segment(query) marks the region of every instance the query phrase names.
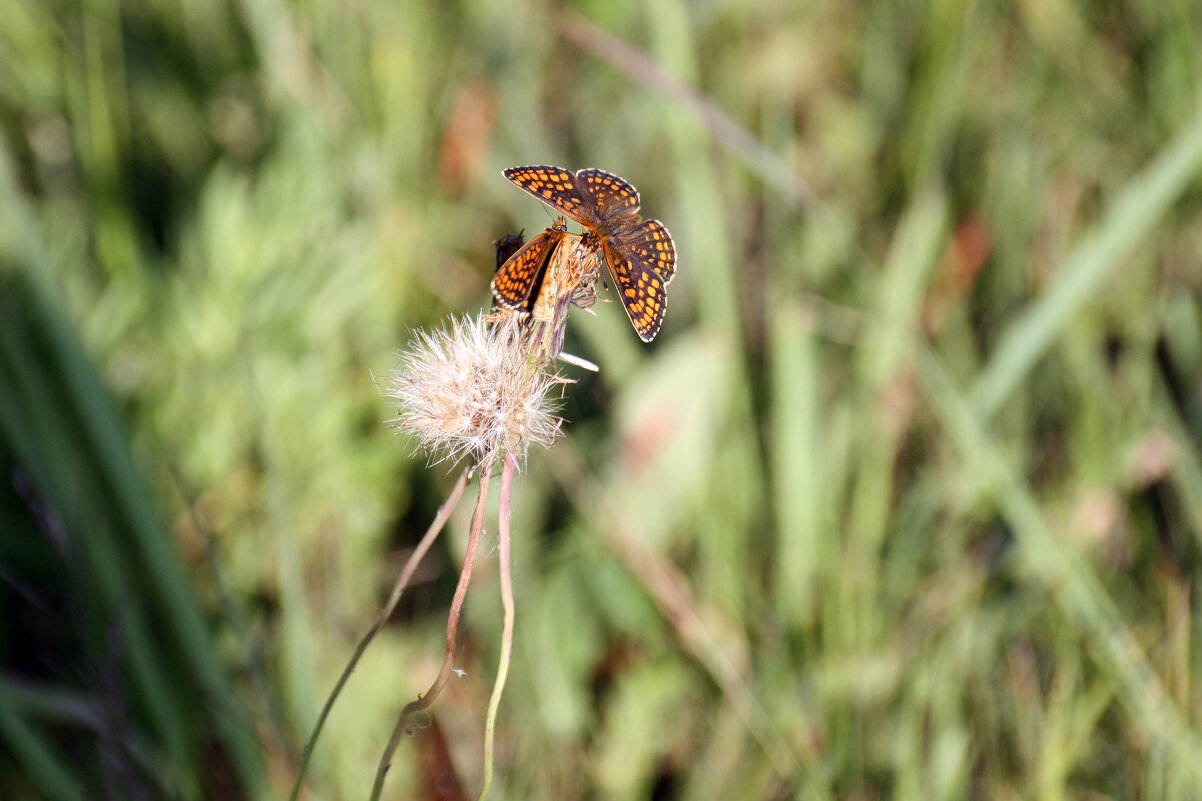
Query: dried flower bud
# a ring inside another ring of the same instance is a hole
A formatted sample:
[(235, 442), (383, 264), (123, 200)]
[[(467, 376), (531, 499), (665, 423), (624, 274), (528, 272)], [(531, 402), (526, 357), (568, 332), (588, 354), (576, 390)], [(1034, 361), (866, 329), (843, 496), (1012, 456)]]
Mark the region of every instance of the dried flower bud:
[(439, 454), (439, 461), (471, 457), (486, 465), (510, 452), (522, 460), (530, 444), (550, 446), (559, 435), (562, 421), (555, 413), (558, 409), (549, 391), (563, 380), (543, 370), (522, 345), (522, 331), (514, 321), (489, 325), (482, 317), (451, 320), (450, 327), (433, 333), (417, 332), (412, 344), (402, 355), (402, 364), (385, 384), (385, 394), (398, 402), (396, 426), (413, 432), (423, 449)]

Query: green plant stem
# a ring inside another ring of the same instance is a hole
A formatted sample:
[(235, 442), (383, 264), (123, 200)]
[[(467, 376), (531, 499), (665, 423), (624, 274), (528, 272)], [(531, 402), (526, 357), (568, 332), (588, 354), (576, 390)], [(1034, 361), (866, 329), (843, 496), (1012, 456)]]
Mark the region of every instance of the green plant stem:
[(486, 799), (491, 789), (494, 765), (494, 734), (496, 717), (506, 681), (511, 657), (514, 619), (514, 604), (512, 587), (510, 533), (509, 525), (510, 499), (513, 478), (516, 471), (516, 458), (512, 455), (507, 455), (502, 472), (499, 505), (499, 566), (501, 597), (503, 610), (503, 625), (501, 647), (498, 669), (487, 713), (484, 746), (484, 778), (478, 801)]
[(467, 589), (470, 582), (483, 522), (490, 481), (490, 472), (485, 466), (480, 472), (477, 504), (474, 512), (463, 565), (448, 617), (444, 661), (438, 675), (426, 693), (404, 707), (380, 761), (370, 797), (371, 801), (378, 801), (391, 760), (398, 746), (402, 734), (406, 732), (409, 720), (414, 714), (429, 707), (440, 694), (450, 677), (454, 664), (458, 626)]
[(471, 471), (470, 465), (461, 472), (447, 498), (440, 507), (425, 534), (406, 562), (396, 580), (391, 593), (378, 618), (360, 641), (322, 709), (305, 747), (295, 783), (290, 796), (290, 801), (296, 801), (310, 762), (315, 745), (334, 703), (367, 647), (391, 616), (418, 565), (437, 538), (463, 494)]

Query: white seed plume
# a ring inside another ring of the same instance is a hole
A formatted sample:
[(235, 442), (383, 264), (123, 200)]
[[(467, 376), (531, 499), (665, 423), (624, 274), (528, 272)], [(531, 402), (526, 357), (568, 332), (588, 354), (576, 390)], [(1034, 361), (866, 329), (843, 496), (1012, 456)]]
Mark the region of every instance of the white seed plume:
[(561, 420), (549, 391), (563, 380), (543, 370), (528, 357), (517, 323), (489, 324), (479, 317), (452, 320), (449, 327), (431, 333), (418, 331), (409, 347), (402, 353), (401, 364), (385, 384), (384, 393), (397, 401), (398, 415), (394, 425), (409, 431), (418, 439), (420, 447), (444, 460), (457, 461), (469, 455), (485, 465), (510, 453), (522, 461), (530, 444), (550, 446), (560, 434)]

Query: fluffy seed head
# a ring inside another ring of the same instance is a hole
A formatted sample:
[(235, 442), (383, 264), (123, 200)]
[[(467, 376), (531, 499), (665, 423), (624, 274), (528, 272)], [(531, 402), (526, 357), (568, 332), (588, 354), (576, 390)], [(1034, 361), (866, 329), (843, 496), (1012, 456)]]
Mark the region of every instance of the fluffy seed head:
[(451, 320), (450, 326), (434, 332), (416, 332), (412, 344), (402, 353), (401, 364), (385, 384), (383, 392), (397, 402), (398, 413), (394, 426), (410, 431), (418, 440), (420, 447), (439, 456), (438, 460), (456, 461), (468, 455), (486, 465), (510, 452), (522, 460), (531, 444), (550, 446), (559, 435), (562, 421), (549, 391), (563, 380), (542, 370), (521, 345), (522, 333), (516, 322), (489, 324), (481, 317)]

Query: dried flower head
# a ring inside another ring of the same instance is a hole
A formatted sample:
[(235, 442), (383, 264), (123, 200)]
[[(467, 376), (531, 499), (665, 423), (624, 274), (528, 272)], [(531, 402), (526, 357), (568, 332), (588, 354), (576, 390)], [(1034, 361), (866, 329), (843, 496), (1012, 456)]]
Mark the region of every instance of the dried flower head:
[(398, 402), (397, 427), (412, 431), (423, 448), (455, 462), (467, 455), (486, 465), (510, 452), (522, 460), (531, 444), (550, 446), (559, 435), (562, 421), (556, 414), (557, 406), (549, 391), (563, 380), (545, 371), (522, 345), (522, 331), (515, 321), (491, 324), (479, 317), (452, 320), (449, 327), (430, 333), (417, 331), (413, 343), (402, 355), (401, 365), (385, 384), (385, 394)]

